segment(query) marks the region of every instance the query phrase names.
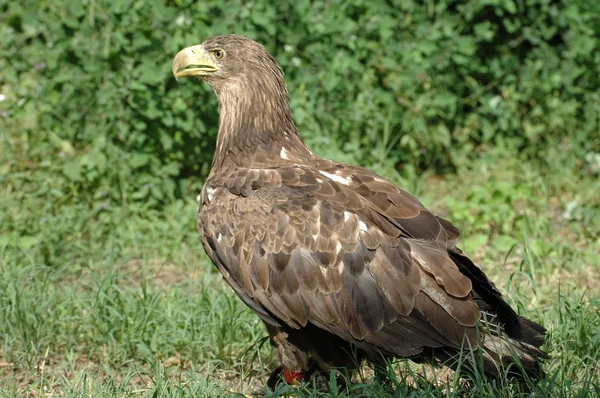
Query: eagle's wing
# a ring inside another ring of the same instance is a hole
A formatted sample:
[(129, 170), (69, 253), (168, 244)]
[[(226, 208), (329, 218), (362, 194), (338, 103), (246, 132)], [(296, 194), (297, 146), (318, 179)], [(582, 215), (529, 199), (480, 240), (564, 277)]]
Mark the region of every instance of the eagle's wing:
[(471, 280), (460, 271), (447, 250), (454, 250), (458, 232), (451, 224), (433, 215), (415, 198), (368, 170), (324, 161), (318, 168), (292, 166), (275, 169), (242, 169), (210, 178), (203, 191), (199, 220), (199, 227), (206, 251), (238, 295), (268, 323), (299, 328), (309, 323), (357, 344), (369, 343), (388, 353), (400, 356), (412, 356), (421, 353), (424, 347), (458, 347), (467, 343), (475, 346), (477, 342), (476, 326), (481, 315), (473, 296)]

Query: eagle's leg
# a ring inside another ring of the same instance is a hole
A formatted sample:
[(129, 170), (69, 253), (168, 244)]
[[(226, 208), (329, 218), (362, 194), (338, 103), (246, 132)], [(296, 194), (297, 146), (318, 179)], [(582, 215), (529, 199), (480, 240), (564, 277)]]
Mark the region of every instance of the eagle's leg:
[(288, 340), (289, 335), (284, 329), (265, 323), (270, 336), (270, 342), (277, 355), (278, 361), (281, 365), (272, 372), (267, 382), (267, 386), (272, 389), (283, 379), (287, 384), (297, 384), (309, 378), (312, 372), (309, 366), (309, 362), (307, 350), (299, 347)]
[[(313, 376), (321, 376), (328, 384), (332, 370), (337, 372), (336, 382), (339, 390), (347, 389), (353, 374), (364, 357), (362, 350), (358, 350), (349, 343), (330, 333), (309, 324), (301, 329), (285, 329), (265, 324), (270, 336), (270, 341), (276, 353), (280, 366), (272, 372), (267, 382), (267, 386), (272, 389), (282, 380), (291, 385), (310, 380)], [(338, 373), (343, 370), (344, 374)]]

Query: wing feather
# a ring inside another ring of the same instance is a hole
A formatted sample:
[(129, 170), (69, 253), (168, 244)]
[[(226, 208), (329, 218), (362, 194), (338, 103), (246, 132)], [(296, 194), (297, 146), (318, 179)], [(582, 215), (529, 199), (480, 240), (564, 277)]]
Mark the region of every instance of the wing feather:
[(472, 291), (472, 284), (470, 279), (461, 273), (456, 265), (450, 258), (446, 250), (443, 250), (436, 246), (422, 242), (417, 241), (409, 242), (412, 258), (425, 272), (434, 277), (436, 282), (444, 288), (445, 293), (460, 298), (467, 297)]
[(419, 294), (417, 298), (416, 308), (424, 315), (429, 323), (439, 334), (443, 336), (454, 346), (461, 347), (467, 343), (474, 348), (477, 346), (477, 332), (476, 328), (462, 326), (445, 310), (441, 306), (431, 299), (429, 295), (425, 294)]
[(244, 301), (264, 317), (297, 329), (311, 323), (364, 347), (373, 346), (396, 355), (407, 356), (420, 354), (425, 347), (460, 346), (465, 338), (470, 343), (476, 343), (476, 326), (480, 315), (472, 296), (471, 280), (462, 274), (449, 256), (446, 247), (459, 237), (458, 231), (451, 224), (432, 215), (413, 197), (382, 178), (362, 169), (336, 165), (321, 173), (299, 167), (286, 167), (274, 170), (254, 170), (217, 178), (209, 184), (226, 188), (217, 189), (212, 200), (203, 199), (199, 221), (205, 247), (228, 281)]
[[(375, 258), (369, 265), (369, 271), (377, 283), (378, 287), (398, 312), (400, 315), (407, 316), (411, 313), (414, 307), (416, 295), (420, 292), (421, 282), (418, 268), (413, 266), (408, 254), (399, 252), (398, 248), (391, 248), (387, 246), (382, 246), (375, 251)], [(399, 253), (390, 257), (400, 261), (392, 262), (386, 252), (392, 252)]]

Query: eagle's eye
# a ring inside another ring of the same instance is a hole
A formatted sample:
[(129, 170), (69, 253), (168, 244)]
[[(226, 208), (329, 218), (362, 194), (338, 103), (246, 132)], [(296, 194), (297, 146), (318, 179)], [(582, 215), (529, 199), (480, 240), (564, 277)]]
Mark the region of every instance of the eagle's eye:
[(217, 49), (213, 51), (213, 53), (216, 59), (222, 59), (225, 55), (225, 51), (221, 49)]

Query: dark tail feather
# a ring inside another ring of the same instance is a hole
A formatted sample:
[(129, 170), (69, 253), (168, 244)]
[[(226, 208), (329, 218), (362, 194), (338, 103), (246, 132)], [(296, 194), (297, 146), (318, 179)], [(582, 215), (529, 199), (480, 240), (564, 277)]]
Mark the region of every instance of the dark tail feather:
[(525, 318), (519, 316), (519, 322), (521, 329), (521, 340), (535, 347), (539, 348), (544, 342), (545, 338), (546, 330), (543, 326)]
[[(543, 326), (518, 315), (503, 298), (500, 292), (481, 270), (466, 256), (457, 247), (449, 252), (453, 260), (463, 274), (470, 278), (473, 284), (473, 298), (484, 315), (481, 320), (483, 340), (480, 344), (480, 349), (473, 352), (483, 358), (483, 373), (496, 377), (503, 374), (502, 370), (509, 368), (508, 374), (518, 378), (526, 374), (530, 377), (536, 379), (543, 377), (543, 372), (540, 365), (542, 360), (548, 358), (547, 354), (540, 349), (544, 342), (546, 330)], [(456, 356), (456, 352), (449, 352), (434, 354), (441, 360), (448, 360)]]
[(461, 350), (446, 348), (432, 350), (432, 354), (439, 360), (454, 370), (458, 370), (473, 375), (477, 373), (475, 369), (489, 377), (496, 378), (507, 375), (512, 378), (519, 379), (526, 377), (536, 380), (544, 377), (544, 373), (541, 367), (543, 360), (550, 357), (538, 347), (543, 345), (545, 329), (538, 324), (519, 316), (522, 330), (522, 338), (517, 340), (498, 329), (497, 324), (489, 325), (493, 327), (483, 332), (483, 340), (478, 348), (465, 347)]

